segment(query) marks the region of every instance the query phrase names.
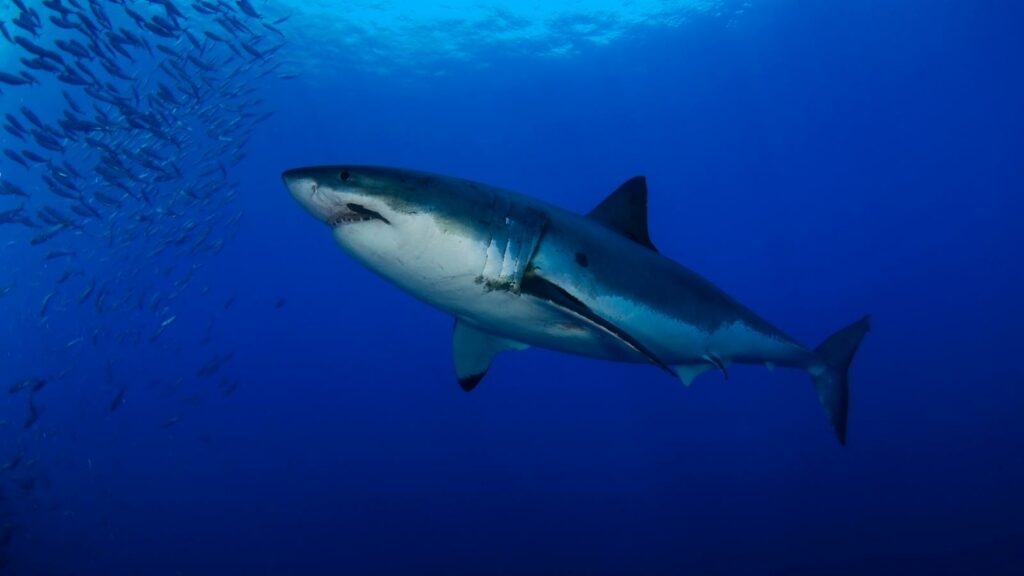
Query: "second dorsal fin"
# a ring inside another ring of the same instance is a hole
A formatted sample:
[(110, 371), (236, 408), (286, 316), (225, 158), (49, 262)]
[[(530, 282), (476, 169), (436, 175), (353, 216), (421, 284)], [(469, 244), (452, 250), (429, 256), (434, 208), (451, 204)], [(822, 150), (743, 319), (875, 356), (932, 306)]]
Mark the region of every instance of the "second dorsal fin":
[(603, 201), (589, 213), (588, 217), (634, 241), (652, 250), (657, 251), (649, 238), (647, 219), (647, 189), (645, 177), (641, 176), (635, 176), (622, 184)]

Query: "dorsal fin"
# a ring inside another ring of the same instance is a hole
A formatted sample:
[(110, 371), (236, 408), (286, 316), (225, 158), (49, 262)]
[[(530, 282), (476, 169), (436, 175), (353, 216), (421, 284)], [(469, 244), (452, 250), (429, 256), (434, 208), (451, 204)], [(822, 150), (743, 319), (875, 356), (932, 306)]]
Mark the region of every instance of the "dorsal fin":
[(589, 213), (588, 217), (640, 244), (652, 250), (657, 251), (649, 237), (647, 219), (647, 189), (645, 177), (636, 175), (625, 182)]

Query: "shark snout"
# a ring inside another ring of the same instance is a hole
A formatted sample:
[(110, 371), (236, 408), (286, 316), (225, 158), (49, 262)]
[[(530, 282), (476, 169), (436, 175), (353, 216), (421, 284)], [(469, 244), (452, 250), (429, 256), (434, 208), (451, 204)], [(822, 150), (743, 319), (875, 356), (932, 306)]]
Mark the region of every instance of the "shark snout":
[(389, 211), (385, 203), (380, 202), (374, 195), (359, 185), (354, 185), (358, 180), (356, 167), (343, 166), (321, 166), (290, 169), (282, 173), (281, 178), (295, 201), (316, 218), (334, 228), (347, 224), (373, 221), (377, 223), (390, 224), (392, 220), (386, 215)]
[(307, 170), (301, 169), (291, 169), (283, 172), (281, 176), (284, 183), (294, 197), (298, 200), (300, 196), (312, 193), (312, 189), (316, 182), (315, 178)]
[(288, 189), (294, 193), (293, 186), (299, 181), (308, 177), (308, 174), (302, 169), (290, 169), (283, 172), (281, 175), (282, 180)]
[(294, 200), (311, 214), (319, 220), (326, 221), (330, 215), (330, 208), (325, 198), (318, 194), (319, 184), (315, 175), (302, 168), (288, 170), (282, 173), (282, 179)]

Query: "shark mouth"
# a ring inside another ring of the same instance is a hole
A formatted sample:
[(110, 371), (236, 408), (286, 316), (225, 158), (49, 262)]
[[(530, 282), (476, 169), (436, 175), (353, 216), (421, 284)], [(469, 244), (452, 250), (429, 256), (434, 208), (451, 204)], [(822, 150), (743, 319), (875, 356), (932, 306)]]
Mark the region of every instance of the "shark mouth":
[(390, 225), (390, 221), (377, 212), (354, 203), (347, 203), (344, 208), (336, 212), (327, 220), (327, 224), (333, 228), (344, 225), (359, 222), (378, 220)]

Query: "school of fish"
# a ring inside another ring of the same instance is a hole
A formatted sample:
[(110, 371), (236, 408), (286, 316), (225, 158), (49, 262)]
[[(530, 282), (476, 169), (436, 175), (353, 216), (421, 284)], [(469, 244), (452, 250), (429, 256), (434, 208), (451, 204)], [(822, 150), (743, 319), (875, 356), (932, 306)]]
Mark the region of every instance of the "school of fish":
[[(255, 6), (251, 0), (5, 0), (0, 9), (0, 91), (3, 131), (0, 135), (0, 245), (0, 306), (18, 294), (39, 304), (21, 312), (18, 326), (30, 326), (45, 345), (31, 372), (11, 374), (0, 366), (0, 377), (8, 378), (8, 399), (24, 406), (23, 417), (0, 419), (0, 562), (18, 527), (11, 510), (41, 508), (11, 501), (31, 498), (37, 487), (38, 445), (59, 429), (46, 429), (46, 394), (66, 380), (97, 381), (109, 398), (95, 410), (108, 419), (145, 389), (124, 377), (120, 358), (144, 355), (147, 347), (164, 354), (191, 347), (209, 359), (151, 385), (176, 403), (155, 427), (170, 428), (184, 418), (178, 411), (201, 402), (205, 394), (232, 395), (240, 381), (229, 371), (234, 352), (217, 348), (214, 336), (217, 314), (229, 314), (236, 296), (202, 283), (203, 270), (236, 234), (243, 214), (238, 207), (239, 182), (233, 170), (246, 156), (246, 147), (256, 128), (273, 114), (261, 93), (269, 83), (293, 78), (279, 52), (286, 44), (287, 15), (271, 2)], [(201, 298), (213, 301), (203, 337), (193, 340), (173, 337), (185, 302)], [(8, 256), (15, 249), (31, 258), (15, 263)], [(101, 375), (90, 374), (100, 357)]]

